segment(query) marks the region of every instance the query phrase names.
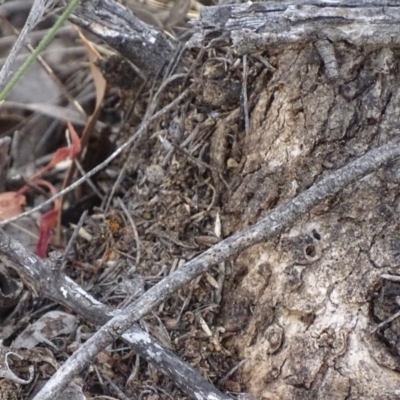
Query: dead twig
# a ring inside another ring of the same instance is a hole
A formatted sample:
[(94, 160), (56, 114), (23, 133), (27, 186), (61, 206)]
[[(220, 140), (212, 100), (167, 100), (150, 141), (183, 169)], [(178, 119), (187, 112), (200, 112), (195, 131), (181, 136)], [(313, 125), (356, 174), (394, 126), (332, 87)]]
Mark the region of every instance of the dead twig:
[[(372, 329), (370, 333), (373, 334), (379, 330), (380, 329), (387, 325), (391, 322), (400, 317), (400, 311), (398, 311), (380, 323)], [(399, 282), (400, 281), (400, 277), (395, 275), (387, 274), (382, 274), (381, 277), (388, 280), (395, 282)], [(397, 298), (396, 301), (398, 305), (399, 303), (398, 299)]]
[[(351, 183), (370, 173), (375, 171), (386, 163), (400, 157), (400, 138), (376, 149), (373, 150), (323, 179), (291, 201), (274, 209), (264, 218), (251, 227), (228, 238), (187, 263), (180, 269), (176, 271), (154, 286), (138, 299), (108, 322), (100, 329), (79, 349), (74, 353), (47, 383), (33, 400), (49, 400), (53, 398), (54, 394), (62, 391), (75, 376), (90, 365), (97, 354), (122, 335), (137, 321), (185, 285), (217, 264), (255, 244), (272, 238), (294, 223), (301, 216), (308, 212), (323, 200), (337, 193)], [(200, 399), (206, 398), (200, 395)]]
[[(43, 260), (26, 249), (17, 240), (10, 238), (0, 227), (0, 261), (17, 272), (25, 283), (34, 291), (67, 307), (73, 309), (82, 316), (99, 325), (103, 325), (114, 315), (118, 315), (121, 310), (114, 310), (98, 301), (68, 277), (58, 270), (47, 260)], [(141, 357), (154, 365), (175, 382), (178, 387), (190, 397), (196, 399), (233, 400), (228, 396), (224, 395), (203, 379), (199, 373), (187, 364), (182, 361), (170, 351), (166, 349), (136, 324), (128, 331), (121, 338)]]
[(134, 235), (136, 243), (136, 265), (138, 266), (140, 262), (141, 255), (140, 248), (141, 245), (137, 229), (133, 219), (127, 208), (123, 202), (120, 198), (118, 198), (119, 204), (128, 220), (132, 228)]
[[(76, 99), (72, 96), (53, 70), (40, 55), (36, 59), (48, 75), (55, 83), (61, 91), (71, 104), (73, 104), (78, 111), (83, 117), (87, 117), (86, 113), (82, 107)], [(21, 34), (5, 17), (0, 16), (2, 23), (7, 24), (9, 27), (17, 37)], [(34, 49), (30, 43), (26, 43), (25, 46), (32, 54), (34, 51)]]
[(34, 0), (31, 9), (24, 26), (20, 33), (9, 54), (0, 72), (0, 89), (4, 85), (10, 76), (11, 75), (12, 67), (17, 57), (28, 38), (28, 36), (32, 30), (37, 24), (41, 19), (48, 8), (49, 3), (52, 3), (52, 1), (44, 0)]
[(4, 138), (0, 138), (0, 192), (1, 192), (5, 191), (5, 187), (6, 179), (9, 165), (9, 151), (11, 142), (11, 138), (9, 137), (2, 137)]
[(64, 272), (66, 267), (67, 262), (67, 258), (75, 242), (79, 232), (83, 225), (88, 213), (88, 210), (85, 210), (82, 214), (79, 220), (78, 224), (75, 228), (72, 235), (69, 240), (60, 263), (61, 266), (60, 269), (63, 273)]
[(250, 126), (249, 111), (248, 106), (247, 85), (248, 69), (247, 62), (247, 55), (243, 55), (242, 60), (242, 66), (243, 70), (242, 75), (243, 76), (242, 83), (242, 96), (243, 106), (245, 125), (245, 131), (247, 135), (249, 134), (250, 130)]
[(373, 334), (382, 328), (387, 325), (391, 322), (400, 317), (400, 311), (399, 311), (395, 313), (388, 318), (383, 321), (372, 329), (369, 333)]

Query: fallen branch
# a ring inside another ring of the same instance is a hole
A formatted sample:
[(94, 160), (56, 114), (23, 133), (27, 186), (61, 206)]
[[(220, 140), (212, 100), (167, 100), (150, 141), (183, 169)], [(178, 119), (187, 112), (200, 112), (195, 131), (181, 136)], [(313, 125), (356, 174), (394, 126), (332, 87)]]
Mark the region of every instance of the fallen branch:
[(70, 357), (35, 397), (34, 400), (49, 400), (53, 398), (54, 393), (58, 393), (64, 389), (72, 379), (91, 363), (97, 354), (118, 338), (137, 321), (166, 299), (192, 280), (205, 272), (215, 265), (255, 244), (272, 238), (290, 226), (300, 217), (306, 213), (323, 200), (337, 193), (351, 183), (376, 170), (388, 162), (400, 157), (400, 138), (377, 149), (372, 150), (362, 157), (333, 173), (320, 181), (288, 203), (280, 206), (270, 212), (267, 216), (251, 227), (238, 233), (214, 246), (194, 259), (186, 263), (183, 267), (167, 277), (149, 290), (137, 300), (109, 321)]
[(260, 2), (252, 2), (222, 6), (202, 7), (199, 19), (192, 21), (195, 27), (196, 32), (189, 41), (188, 47), (232, 45), (238, 54), (246, 54), (261, 51), (272, 45), (282, 44), (312, 42), (322, 39), (332, 42), (343, 41), (356, 45), (389, 46), (400, 46), (400, 6), (398, 1), (392, 0), (360, 1), (354, 0), (340, 1), (306, 0), (278, 2), (274, 1)]
[(168, 65), (173, 58), (176, 48), (177, 43), (166, 36), (163, 32), (148, 25), (133, 15), (131, 11), (122, 5), (112, 0), (88, 0), (82, 2), (70, 18), (72, 22), (88, 30), (99, 37), (144, 71), (146, 74), (155, 75), (159, 74), (162, 69)]
[[(256, 53), (275, 45), (310, 42), (329, 43), (343, 41), (359, 46), (400, 46), (400, 6), (397, 0), (345, 0), (340, 2), (323, 0), (299, 0), (278, 2), (274, 1), (225, 5), (221, 6), (203, 7), (200, 12), (200, 17), (191, 21), (194, 33), (186, 45), (190, 47), (213, 47), (230, 46), (240, 55)], [(157, 29), (149, 26), (134, 16), (131, 11), (112, 0), (85, 0), (70, 19), (76, 24), (89, 30), (138, 66), (151, 75), (155, 75), (172, 60), (176, 43)], [(332, 75), (337, 75), (333, 67)]]
[[(114, 310), (98, 301), (65, 275), (49, 260), (43, 260), (28, 250), (16, 240), (11, 238), (0, 228), (0, 261), (17, 272), (23, 281), (32, 291), (57, 302), (73, 310), (80, 315), (98, 325), (103, 325), (114, 316), (119, 314), (120, 310)], [(168, 377), (175, 382), (177, 386), (191, 398), (197, 400), (203, 399), (226, 400), (233, 400), (228, 396), (223, 394), (207, 381), (195, 370), (181, 360), (169, 350), (165, 348), (135, 323), (131, 329), (122, 335), (122, 339), (138, 354), (147, 361), (152, 363)]]

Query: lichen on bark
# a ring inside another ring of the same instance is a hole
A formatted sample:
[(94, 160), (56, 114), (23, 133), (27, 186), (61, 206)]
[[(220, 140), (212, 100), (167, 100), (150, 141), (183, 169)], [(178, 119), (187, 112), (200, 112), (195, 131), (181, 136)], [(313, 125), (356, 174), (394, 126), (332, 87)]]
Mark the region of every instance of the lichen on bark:
[[(294, 226), (273, 241), (253, 246), (234, 260), (232, 276), (238, 271), (246, 270), (235, 290), (235, 295), (249, 311), (230, 343), (246, 361), (241, 368), (242, 378), (251, 394), (261, 399), (394, 399), (400, 382), (399, 367), (398, 331), (396, 322), (372, 334), (373, 327), (394, 312), (398, 306), (395, 300), (398, 287), (384, 291), (386, 285), (380, 275), (384, 273), (398, 274), (399, 223), (398, 170), (400, 163), (396, 162), (382, 170), (368, 176), (316, 207)], [(235, 138), (242, 150), (240, 187), (263, 187), (266, 194), (258, 204), (253, 200), (255, 193), (244, 190), (243, 201), (255, 207), (249, 212), (232, 206), (232, 198), (226, 203), (223, 221), (227, 229), (237, 230), (249, 224), (249, 215), (261, 215), (305, 190), (318, 180), (369, 150), (397, 136), (400, 108), (398, 50), (386, 48), (376, 50), (360, 49), (339, 41), (335, 46), (340, 78), (333, 82), (328, 80), (320, 57), (312, 43), (269, 52), (269, 63), (278, 67), (254, 101), (250, 115), (251, 134), (239, 133)], [(389, 312), (383, 312), (376, 303), (379, 298), (384, 305), (391, 304)], [(274, 203), (268, 202), (268, 194), (274, 193)], [(259, 181), (260, 175), (265, 176), (264, 187)]]

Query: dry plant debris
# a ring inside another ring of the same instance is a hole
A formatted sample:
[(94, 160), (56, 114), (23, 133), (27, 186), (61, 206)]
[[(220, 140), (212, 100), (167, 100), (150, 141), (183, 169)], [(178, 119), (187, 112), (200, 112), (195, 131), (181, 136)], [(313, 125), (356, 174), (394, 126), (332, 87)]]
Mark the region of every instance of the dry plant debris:
[[(277, 205), (281, 205), (313, 184), (308, 179), (324, 173), (323, 166), (311, 166), (301, 161), (295, 168), (268, 170), (261, 167), (255, 154), (263, 132), (252, 142), (246, 141), (250, 127), (249, 112), (262, 128), (262, 111), (257, 109), (267, 82), (272, 80), (279, 56), (271, 50), (269, 60), (260, 55), (239, 58), (228, 48), (186, 52), (184, 56), (194, 64), (193, 68), (177, 71), (173, 68), (164, 80), (149, 80), (129, 63), (89, 38), (84, 47), (71, 27), (66, 28), (56, 45), (57, 58), (46, 61), (54, 67), (57, 83), (46, 75), (56, 106), (45, 105), (28, 89), (24, 99), (16, 91), (14, 100), (0, 109), (0, 116), (6, 123), (2, 135), (13, 135), (11, 179), (23, 172), (25, 179), (50, 161), (46, 156), (60, 148), (61, 121), (73, 120), (83, 126), (87, 148), (76, 168), (82, 175), (109, 157), (114, 150), (124, 148), (82, 186), (76, 187), (63, 200), (70, 207), (63, 215), (63, 224), (52, 243), (51, 261), (91, 296), (94, 306), (125, 309), (153, 286), (182, 268), (185, 263), (239, 230), (254, 223)], [(241, 378), (241, 369), (247, 366), (235, 347), (235, 337), (250, 319), (255, 299), (234, 294), (248, 268), (242, 265), (239, 269), (229, 260), (224, 260), (185, 286), (142, 319), (139, 327), (187, 363), (221, 391), (243, 399), (248, 388)], [(30, 332), (50, 312), (65, 313), (80, 324), (77, 329), (62, 331), (66, 321), (61, 320), (57, 335), (36, 334), (35, 341), (42, 343), (23, 352), (24, 361), (13, 360), (13, 370), (28, 385), (20, 386), (1, 381), (0, 393), (15, 394), (15, 398), (30, 398), (64, 361), (98, 330), (99, 322), (84, 318), (55, 296), (45, 295), (62, 304), (64, 308), (43, 298), (35, 291), (23, 293), (15, 286), (15, 297), (19, 302), (14, 311), (7, 310), (0, 328), (6, 350), (20, 343), (23, 332)], [(187, 398), (163, 373), (120, 340), (97, 355), (95, 362), (73, 384), (89, 398), (104, 396), (150, 399), (183, 399)], [(176, 13), (155, 15), (144, 9), (143, 14), (153, 26), (162, 26), (171, 34), (179, 34), (188, 9), (188, 2), (178, 2), (175, 8)], [(303, 264), (314, 262), (321, 256), (319, 249), (301, 242)], [(91, 57), (97, 51), (106, 57), (96, 62), (108, 82), (107, 88), (92, 60), (88, 64), (84, 57), (87, 45), (91, 46)], [(274, 326), (268, 332), (275, 341), (268, 349), (269, 354), (277, 352), (283, 340), (282, 332)], [(355, 156), (341, 151), (340, 141), (332, 161), (337, 168)], [(48, 171), (47, 179), (61, 191), (65, 171)], [(41, 204), (47, 194), (34, 187), (28, 201), (29, 207)], [(30, 384), (29, 365), (35, 365), (35, 381)], [(82, 211), (90, 209), (90, 214), (77, 226)], [(271, 273), (265, 264), (261, 273), (267, 281)], [(6, 2), (7, 18), (13, 20), (9, 2)], [(288, 187), (294, 176), (299, 187)], [(44, 115), (53, 117), (50, 129)], [(67, 244), (74, 231), (76, 239)], [(272, 104), (272, 95), (264, 103)], [(20, 105), (28, 102), (24, 112)], [(3, 33), (4, 43), (10, 39)], [(61, 254), (67, 248), (72, 251)]]

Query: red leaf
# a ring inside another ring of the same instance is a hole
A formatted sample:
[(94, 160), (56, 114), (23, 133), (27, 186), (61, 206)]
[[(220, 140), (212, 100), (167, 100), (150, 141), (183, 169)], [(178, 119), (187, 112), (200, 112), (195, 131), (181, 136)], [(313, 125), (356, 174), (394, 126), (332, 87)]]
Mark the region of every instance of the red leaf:
[(73, 159), (81, 150), (81, 146), (80, 139), (77, 133), (69, 121), (67, 123), (72, 143), (72, 147), (64, 147), (57, 150), (53, 157), (51, 161), (45, 168), (46, 171), (51, 169), (61, 162), (68, 159)]
[[(54, 203), (54, 209), (42, 215), (40, 220), (39, 231), (39, 237), (38, 242), (36, 248), (37, 255), (44, 259), (47, 255), (47, 249), (52, 237), (52, 231), (55, 226), (56, 228), (59, 209), (61, 208), (61, 203), (59, 199), (56, 199)], [(51, 184), (52, 183), (40, 179), (35, 182), (42, 186), (46, 186), (54, 196), (57, 192), (56, 188)]]
[(76, 155), (80, 153), (81, 149), (81, 144), (80, 139), (77, 133), (70, 122), (67, 122), (69, 133), (71, 138), (72, 144), (70, 147), (63, 147), (57, 150), (49, 164), (39, 171), (34, 174), (34, 175), (30, 177), (30, 180), (33, 180), (37, 178), (53, 168), (59, 163), (68, 159), (73, 159)]
[(78, 154), (80, 153), (81, 149), (81, 142), (79, 137), (77, 133), (70, 122), (68, 121), (67, 123), (72, 142), (71, 152), (70, 157), (73, 158)]
[(53, 168), (59, 163), (69, 158), (71, 151), (72, 150), (68, 147), (65, 147), (58, 149), (55, 153), (52, 159), (49, 164), (40, 171), (40, 175), (47, 171), (52, 169)]
[(54, 209), (42, 215), (40, 222), (39, 231), (39, 239), (36, 248), (37, 255), (42, 258), (46, 258), (47, 254), (47, 249), (51, 239), (52, 234), (51, 231), (57, 224), (58, 209)]

